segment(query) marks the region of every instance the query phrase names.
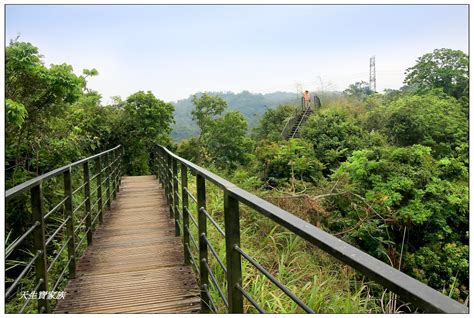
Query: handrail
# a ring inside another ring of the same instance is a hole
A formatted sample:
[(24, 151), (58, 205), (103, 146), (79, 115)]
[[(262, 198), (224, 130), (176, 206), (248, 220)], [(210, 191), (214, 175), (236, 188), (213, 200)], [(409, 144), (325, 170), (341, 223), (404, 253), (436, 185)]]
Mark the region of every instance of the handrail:
[[(25, 250), (33, 250), (35, 256), (30, 259), (22, 271), (11, 283), (5, 295), (5, 303), (9, 302), (13, 294), (23, 279), (34, 280), (35, 292), (42, 293), (48, 292), (48, 287), (53, 285), (53, 291), (60, 286), (67, 272), (68, 278), (75, 278), (76, 260), (81, 256), (79, 248), (87, 238), (88, 245), (92, 244), (92, 233), (96, 219), (102, 220), (102, 216), (106, 209), (110, 209), (110, 204), (119, 190), (122, 174), (124, 149), (120, 145), (95, 155), (80, 160), (41, 175), (7, 190), (5, 194), (6, 205), (8, 206), (9, 201), (21, 194), (29, 191), (31, 199), (32, 217), (32, 226), (16, 239), (6, 251), (5, 259), (19, 257), (14, 252), (21, 244), (25, 245), (26, 238), (31, 237), (34, 246), (28, 246)], [(44, 204), (43, 182), (60, 175), (64, 176), (64, 194), (59, 202), (50, 211), (45, 211)], [(54, 265), (60, 264), (59, 260), (62, 254), (67, 248), (67, 261), (55, 282), (51, 284), (49, 280)], [(82, 183), (73, 192), (72, 185), (72, 169), (82, 166)], [(37, 297), (38, 312), (51, 312), (51, 300), (47, 297)], [(47, 221), (52, 222), (49, 217), (60, 208), (63, 208), (62, 219), (55, 218), (54, 222), (55, 227), (48, 232)], [(91, 182), (89, 167), (91, 162), (94, 163), (94, 171), (97, 178), (95, 190), (91, 192)], [(96, 217), (92, 220), (93, 207), (91, 203), (94, 194), (97, 198)], [(32, 300), (28, 298), (19, 311), (24, 312)], [(74, 196), (81, 195), (79, 202), (74, 208)], [(80, 209), (84, 210), (84, 218), (76, 212)], [(49, 244), (54, 241), (60, 242), (59, 247)], [(53, 256), (53, 247), (56, 256), (50, 262), (48, 256)], [(35, 278), (29, 278), (29, 273), (33, 269)], [(85, 232), (77, 231), (85, 224)], [(75, 228), (75, 223), (81, 220), (79, 226)], [(62, 231), (66, 235), (59, 235)], [(77, 245), (75, 239), (79, 240)]]
[(294, 138), (299, 129), (307, 116), (308, 116), (308, 111), (310, 114), (311, 110), (308, 106), (304, 111), (296, 128), (291, 137), (292, 138)]
[(100, 153), (83, 159), (62, 167), (56, 169), (27, 181), (5, 191), (5, 200), (8, 201), (17, 195), (27, 190), (28, 190), (37, 185), (44, 180), (51, 178), (60, 174), (76, 166), (92, 160), (102, 156), (112, 151), (119, 149), (122, 146), (118, 145), (118, 146)]
[(294, 112), (291, 116), (292, 117), (287, 118), (286, 123), (281, 132), (281, 135), (284, 137), (282, 138), (287, 138), (288, 136), (289, 131), (294, 124), (295, 124), (297, 116), (299, 115), (299, 110), (297, 107)]
[[(203, 261), (207, 261), (207, 243), (205, 239), (207, 231), (207, 217), (204, 213), (206, 199), (205, 180), (209, 181), (224, 191), (224, 214), (227, 267), (227, 280), (229, 307), (229, 312), (236, 313), (243, 311), (243, 296), (247, 298), (241, 291), (242, 285), (240, 241), (239, 204), (243, 204), (253, 209), (282, 226), (346, 264), (357, 270), (426, 312), (455, 313), (468, 313), (468, 307), (461, 304), (445, 295), (362, 251), (334, 236), (284, 210), (242, 189), (228, 181), (189, 161), (178, 156), (162, 146), (158, 146), (155, 156), (156, 166), (154, 171), (165, 189), (172, 217), (178, 222), (179, 215), (173, 213), (176, 209), (178, 188), (174, 181), (178, 174), (177, 169), (169, 169), (171, 165), (176, 168), (179, 162), (181, 166), (182, 212), (182, 221), (188, 231), (183, 237), (185, 247), (189, 245), (189, 228), (187, 224), (191, 215), (187, 207), (188, 201), (188, 195), (187, 174), (189, 169), (197, 177), (197, 207), (199, 232), (201, 236), (199, 240), (199, 264), (194, 264), (200, 271), (199, 280), (201, 288), (202, 312), (210, 311), (208, 297), (203, 286), (208, 286), (209, 273)], [(190, 265), (190, 252), (189, 247), (185, 252), (185, 263)]]

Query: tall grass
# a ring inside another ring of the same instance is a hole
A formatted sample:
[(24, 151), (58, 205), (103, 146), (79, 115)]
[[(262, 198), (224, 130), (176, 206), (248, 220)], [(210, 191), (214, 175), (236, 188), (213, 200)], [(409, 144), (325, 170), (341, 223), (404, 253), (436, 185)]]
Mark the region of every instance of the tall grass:
[[(379, 288), (372, 283), (366, 281), (347, 265), (342, 264), (327, 254), (252, 209), (240, 204), (241, 224), (241, 248), (250, 255), (305, 303), (317, 313), (379, 313), (383, 311), (379, 298), (374, 297), (372, 291)], [(242, 257), (243, 288), (252, 296), (262, 309), (269, 313), (305, 313), (302, 309), (282, 291)], [(223, 211), (223, 191), (207, 181), (206, 188), (207, 210), (216, 222), (224, 229)], [(219, 257), (226, 266), (225, 249), (225, 240), (208, 220), (207, 230), (207, 237), (217, 251)], [(209, 250), (208, 257), (211, 269), (226, 297), (226, 275)], [(209, 282), (210, 293), (218, 313), (226, 313), (227, 309), (216, 288)], [(244, 300), (244, 311), (249, 314), (258, 312), (249, 301)], [(190, 191), (196, 196), (195, 178), (190, 174), (188, 178)], [(189, 209), (197, 220), (197, 206), (191, 199)], [(191, 233), (197, 242), (197, 230), (194, 225), (190, 224)], [(193, 256), (198, 260), (198, 250), (193, 247)]]

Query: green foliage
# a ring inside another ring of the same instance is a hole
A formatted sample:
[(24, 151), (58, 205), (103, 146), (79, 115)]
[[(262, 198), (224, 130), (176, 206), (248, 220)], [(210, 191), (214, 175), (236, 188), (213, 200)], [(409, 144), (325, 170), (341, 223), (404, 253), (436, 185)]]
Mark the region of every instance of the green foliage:
[(263, 179), (269, 181), (278, 185), (295, 179), (315, 182), (322, 177), (321, 173), (324, 167), (322, 163), (315, 157), (311, 144), (301, 139), (291, 139), (287, 141), (282, 141), (278, 143), (274, 142), (260, 145), (256, 150), (256, 157), (259, 162), (259, 170), (263, 172)]
[[(101, 94), (86, 88), (86, 78), (98, 75), (97, 69), (83, 69), (83, 76), (76, 76), (71, 66), (66, 64), (44, 66), (38, 48), (29, 43), (13, 41), (7, 46), (5, 63), (6, 99), (5, 106), (6, 118), (5, 187), (10, 188), (31, 178), (112, 147), (120, 143), (124, 145), (129, 162), (128, 173), (149, 173), (148, 161), (151, 148), (158, 143), (166, 145), (170, 143), (169, 134), (171, 129), (173, 106), (157, 99), (150, 93), (139, 92), (131, 96), (124, 102), (119, 99), (114, 99), (114, 105), (101, 106)], [(27, 192), (8, 202), (5, 211), (5, 227), (8, 232), (7, 244), (21, 236), (32, 224), (30, 199)], [(29, 237), (13, 253), (7, 261), (6, 282), (10, 284), (32, 257), (31, 251), (32, 241)], [(49, 272), (50, 280), (49, 289), (58, 278), (67, 262), (67, 248), (60, 255), (55, 254), (63, 246), (65, 237), (60, 231), (48, 247), (48, 257), (50, 262), (57, 255), (58, 259)], [(44, 208), (46, 212), (58, 204), (63, 198), (64, 192), (62, 175), (43, 182)], [(34, 271), (30, 271), (19, 283), (16, 293), (7, 300), (7, 312), (16, 312), (22, 307), (21, 291), (32, 291), (35, 285)], [(63, 209), (60, 204), (57, 211), (48, 218), (46, 235), (50, 236), (63, 221)], [(82, 166), (77, 166), (72, 172), (73, 189), (78, 189), (82, 181)], [(84, 202), (83, 191), (77, 191), (73, 199), (73, 206), (77, 207)], [(77, 209), (73, 218), (76, 225), (85, 219), (83, 209)], [(83, 223), (76, 237), (78, 243), (84, 237), (85, 233)], [(31, 301), (25, 312), (34, 312), (35, 301)], [(98, 187), (97, 178), (91, 182), (91, 192)], [(78, 248), (76, 256), (80, 258), (84, 245)], [(58, 286), (58, 291), (64, 287), (65, 281)], [(103, 197), (106, 190), (102, 187)]]
[[(247, 120), (249, 128), (252, 129), (257, 125), (261, 117), (266, 110), (274, 108), (283, 103), (296, 102), (297, 98), (296, 94), (284, 92), (276, 92), (264, 94), (251, 93), (247, 91), (243, 91), (239, 93), (227, 92), (207, 92), (208, 95), (221, 97), (226, 102), (228, 106), (224, 112), (229, 111), (238, 111), (242, 113)], [(188, 98), (180, 100), (175, 103), (175, 108), (174, 117), (176, 122), (173, 126), (172, 139), (177, 141), (194, 136), (200, 135), (200, 130), (196, 123), (192, 119), (191, 112), (195, 106), (193, 103), (193, 95)], [(204, 93), (198, 92), (195, 96), (200, 96)]]
[(90, 77), (99, 75), (98, 71), (94, 68), (92, 69), (83, 69), (83, 73), (85, 76), (86, 77)]
[[(377, 94), (363, 90), (368, 86), (363, 83), (353, 84), (345, 93), (346, 97), (339, 97), (324, 104), (320, 112), (312, 115), (301, 130), (302, 141), (311, 144), (304, 157), (317, 159), (325, 176), (330, 177), (326, 182), (314, 165), (306, 162), (299, 167), (297, 179), (301, 179), (299, 189), (305, 195), (325, 198), (310, 202), (308, 214), (317, 212), (319, 217), (310, 217), (328, 230), (358, 246), (367, 252), (462, 302), (468, 297), (468, 143), (468, 112), (466, 60), (458, 51), (452, 59), (436, 56), (445, 62), (433, 62), (429, 71), (439, 80), (438, 84), (421, 81), (421, 63), (411, 68), (406, 87)], [(299, 155), (288, 150), (286, 142), (278, 142), (278, 121), (284, 122), (273, 109), (268, 111), (255, 135), (259, 140), (255, 151), (257, 162), (252, 164), (251, 171), (262, 171), (267, 185), (279, 186), (279, 190), (295, 194), (295, 182), (289, 173), (293, 168), (286, 156)], [(291, 211), (301, 214), (301, 207), (284, 206)], [(293, 138), (288, 143), (301, 141)], [(268, 197), (276, 196), (270, 191)], [(262, 187), (257, 182), (254, 187)]]
[(359, 149), (371, 144), (378, 144), (384, 140), (377, 136), (371, 135), (364, 131), (359, 123), (349, 115), (347, 111), (339, 109), (330, 109), (317, 114), (312, 115), (305, 124), (301, 132), (302, 137), (312, 143), (316, 158), (326, 165), (326, 175), (330, 169), (334, 169), (351, 154), (353, 150)]
[[(66, 136), (68, 132), (61, 124), (61, 120), (69, 110), (69, 105), (79, 99), (85, 86), (84, 79), (75, 75), (71, 66), (66, 64), (52, 65), (48, 68), (44, 66), (38, 49), (30, 43), (13, 41), (6, 47), (5, 76), (5, 90), (7, 117), (6, 126), (6, 165), (11, 168), (6, 174), (9, 184), (13, 185), (24, 181), (33, 172), (37, 174), (55, 168), (55, 163), (67, 161), (67, 153), (59, 152), (58, 157), (51, 161), (40, 159), (39, 154), (48, 153), (55, 143), (53, 139), (58, 135)], [(61, 143), (75, 143), (65, 138)]]
[(374, 93), (370, 88), (369, 84), (367, 82), (361, 81), (350, 85), (346, 90), (343, 91), (344, 95), (362, 100), (367, 98), (369, 96)]
[(368, 116), (369, 127), (376, 129), (387, 134), (394, 145), (405, 146), (416, 144), (421, 144), (431, 147), (435, 156), (440, 157), (450, 153), (461, 144), (466, 142), (468, 137), (468, 124), (467, 117), (464, 115), (461, 104), (453, 98), (434, 91), (421, 95), (406, 95), (396, 99), (385, 106), (379, 107), (373, 110)]
[[(349, 178), (351, 191), (362, 193), (373, 211), (377, 211), (376, 217), (367, 219), (361, 227), (351, 232), (351, 239), (368, 252), (379, 257), (388, 255), (392, 264), (399, 262), (400, 253), (394, 252), (395, 247), (404, 244), (407, 262), (402, 264), (402, 268), (433, 287), (441, 290), (452, 283), (459, 291), (458, 296), (464, 298), (468, 295), (466, 285), (468, 274), (467, 265), (468, 259), (466, 253), (462, 252), (467, 247), (468, 219), (468, 199), (467, 172), (463, 164), (456, 158), (446, 158), (438, 160), (432, 157), (430, 148), (418, 144), (409, 147), (397, 148), (388, 147), (357, 151), (337, 170), (333, 177), (339, 178), (345, 175)], [(351, 206), (344, 206), (339, 202), (339, 208), (346, 211), (355, 224), (358, 220), (353, 213), (365, 214), (362, 209), (353, 212)], [(440, 269), (433, 272), (435, 262), (457, 263), (450, 269)], [(404, 227), (412, 234), (405, 239), (399, 233)], [(430, 254), (437, 254), (436, 258), (426, 256)], [(453, 275), (457, 276), (457, 282), (453, 283)]]
[(253, 142), (247, 135), (248, 126), (245, 117), (239, 112), (228, 112), (218, 118), (217, 116), (221, 114), (227, 106), (226, 102), (220, 97), (204, 94), (201, 96), (194, 95), (193, 100), (195, 106), (192, 112), (193, 120), (197, 122), (201, 130), (200, 138), (192, 138), (188, 140), (183, 140), (178, 146), (178, 152), (187, 158), (193, 159), (198, 163), (203, 163), (215, 165), (222, 169), (235, 169), (238, 165), (245, 164), (251, 159), (250, 153), (253, 147)]
[(404, 82), (409, 85), (413, 86), (420, 91), (429, 90), (439, 88), (443, 90), (446, 94), (457, 98), (468, 97), (469, 93), (469, 58), (463, 51), (443, 48), (434, 50), (432, 53), (428, 53), (417, 59), (416, 65), (407, 69), (405, 73), (406, 77)]
[(200, 157), (201, 146), (199, 141), (197, 137), (190, 137), (192, 138), (182, 140), (180, 143), (178, 143), (176, 152), (179, 156), (184, 158), (192, 162), (197, 162)]
[(123, 109), (115, 131), (116, 139), (126, 148), (125, 161), (127, 164), (127, 173), (133, 175), (142, 175), (150, 173), (148, 164), (153, 147), (158, 144), (165, 145), (170, 145), (169, 133), (171, 132), (171, 125), (173, 121), (172, 113), (175, 107), (170, 103), (166, 103), (158, 99), (149, 91), (147, 92), (140, 91), (126, 98), (128, 99), (119, 106)]
[(5, 103), (6, 109), (6, 114), (7, 118), (6, 121), (15, 127), (20, 128), (23, 124), (27, 115), (27, 111), (24, 105), (20, 103), (14, 101), (10, 99), (6, 99)]
[(273, 141), (277, 141), (283, 138), (281, 134), (286, 122), (295, 114), (295, 106), (287, 104), (283, 104), (273, 109), (268, 109), (263, 115), (258, 126), (255, 129), (255, 137), (257, 140), (266, 139)]
[[(266, 269), (310, 307), (318, 313), (374, 313), (381, 312), (378, 299), (372, 296), (372, 288), (368, 283), (356, 281), (356, 273), (347, 266), (335, 261), (330, 257), (289, 231), (277, 225), (273, 221), (242, 205), (240, 210), (241, 216), (241, 246), (247, 253), (253, 257)], [(302, 309), (254, 267), (243, 259), (242, 264), (242, 286), (267, 313), (304, 313)], [(224, 229), (222, 190), (211, 184), (206, 189), (207, 210), (212, 218)], [(225, 241), (213, 226), (208, 226), (206, 235), (216, 251), (220, 259), (225, 261)], [(208, 260), (214, 276), (221, 286), (225, 291), (225, 273), (210, 252)], [(252, 186), (247, 177), (248, 173), (238, 167), (234, 176), (227, 174), (223, 175), (239, 186)], [(227, 309), (222, 301), (215, 286), (211, 283), (209, 287), (212, 299), (217, 304), (217, 313), (226, 313)], [(255, 308), (248, 302), (244, 300), (244, 313), (256, 313)], [(188, 187), (192, 193), (196, 193), (195, 180), (190, 173)], [(195, 201), (190, 200), (189, 209), (194, 217), (197, 218)], [(190, 226), (191, 236), (197, 241), (198, 233), (196, 227)], [(190, 244), (193, 257), (197, 260), (198, 250), (194, 244)]]
[[(281, 103), (295, 101), (294, 94), (277, 92), (273, 94), (230, 93), (198, 94), (173, 106), (158, 99), (150, 92), (139, 91), (126, 99), (114, 98), (113, 105), (101, 106), (101, 95), (86, 88), (86, 78), (99, 75), (96, 69), (84, 69), (81, 77), (76, 75), (68, 64), (45, 66), (38, 49), (29, 43), (13, 41), (7, 46), (5, 66), (6, 158), (5, 183), (8, 188), (70, 162), (119, 144), (126, 148), (127, 174), (149, 174), (150, 153), (156, 144), (172, 147), (170, 136), (174, 112), (177, 122), (174, 128), (186, 135), (202, 135), (181, 141), (177, 146), (178, 154), (191, 161), (208, 166), (213, 171), (225, 173), (227, 177), (248, 190), (270, 198), (278, 197), (282, 192), (294, 197), (296, 190), (301, 191), (302, 204), (284, 207), (296, 214), (305, 209), (309, 220), (382, 260), (458, 300), (464, 300), (469, 296), (468, 227), (468, 115), (469, 111), (467, 57), (463, 52), (443, 49), (422, 56), (414, 67), (407, 69), (406, 87), (375, 95), (363, 81), (353, 84), (343, 94), (324, 99), (322, 109), (310, 117), (301, 131), (301, 139), (281, 140), (281, 130), (295, 109), (290, 105)], [(319, 312), (362, 312), (381, 311), (368, 285), (360, 283), (359, 277), (346, 273), (346, 267), (325, 258), (298, 239), (278, 230), (267, 219), (261, 220), (243, 207), (242, 242), (262, 264)], [(269, 311), (295, 312), (297, 307), (244, 262), (244, 286)], [(6, 210), (6, 225), (9, 242), (29, 226), (31, 209), (25, 195), (10, 202)], [(62, 194), (61, 181), (45, 185), (46, 207), (56, 205)], [(208, 210), (222, 222), (222, 194), (209, 189)], [(225, 246), (219, 235), (209, 234), (222, 258)], [(221, 281), (225, 274), (214, 261), (209, 262)], [(253, 127), (262, 118), (251, 139), (247, 135), (248, 126)], [(26, 260), (26, 256), (7, 266), (17, 266)], [(326, 268), (334, 268), (343, 275), (337, 277)], [(32, 278), (24, 283), (24, 288), (31, 287)], [(11, 309), (18, 305), (9, 303)]]
[(249, 154), (252, 149), (252, 142), (250, 138), (246, 136), (247, 132), (247, 123), (241, 112), (229, 112), (221, 117), (210, 123), (206, 133), (204, 134), (203, 139), (210, 158), (217, 166), (233, 169), (238, 165), (247, 163), (250, 159)]
[(221, 97), (208, 95), (209, 94), (205, 93), (200, 96), (194, 95), (192, 100), (195, 107), (194, 108), (191, 113), (192, 114), (192, 118), (197, 124), (201, 130), (201, 135), (206, 134), (207, 128), (215, 117), (216, 116), (221, 114), (226, 108), (227, 104)]

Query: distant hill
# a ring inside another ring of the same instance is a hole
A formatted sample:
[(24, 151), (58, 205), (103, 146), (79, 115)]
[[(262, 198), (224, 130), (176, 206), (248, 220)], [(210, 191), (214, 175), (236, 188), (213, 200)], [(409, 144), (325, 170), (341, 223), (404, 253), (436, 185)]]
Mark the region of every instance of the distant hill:
[[(222, 97), (228, 104), (226, 111), (239, 111), (244, 115), (248, 122), (250, 129), (254, 127), (258, 122), (267, 108), (274, 108), (283, 103), (299, 103), (296, 93), (282, 92), (276, 92), (264, 94), (253, 94), (246, 90), (236, 94), (232, 92), (206, 92), (211, 95)], [(193, 108), (192, 95), (186, 99), (180, 100), (175, 103), (175, 108), (174, 117), (176, 122), (174, 126), (171, 135), (172, 139), (177, 141), (194, 136), (199, 135), (199, 129), (196, 124), (192, 121), (191, 114)], [(198, 95), (203, 93), (199, 91)]]

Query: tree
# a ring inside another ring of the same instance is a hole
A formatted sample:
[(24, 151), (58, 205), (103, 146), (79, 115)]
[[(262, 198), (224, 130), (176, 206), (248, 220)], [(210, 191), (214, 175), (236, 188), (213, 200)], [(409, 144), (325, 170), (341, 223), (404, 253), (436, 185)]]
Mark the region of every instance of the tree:
[(364, 99), (374, 93), (370, 88), (370, 87), (368, 83), (364, 81), (360, 81), (350, 85), (343, 93), (347, 96), (354, 97), (360, 99)]
[(368, 145), (373, 142), (378, 143), (377, 139), (372, 140), (371, 136), (367, 132), (363, 130), (360, 124), (354, 120), (346, 110), (330, 109), (328, 110), (311, 116), (307, 121), (301, 131), (301, 136), (306, 140), (312, 143), (316, 158), (326, 165), (325, 174), (329, 173), (331, 169), (337, 168), (339, 164), (347, 159), (353, 150), (356, 150)]
[(283, 104), (274, 109), (267, 109), (262, 118), (258, 126), (254, 130), (255, 134), (255, 138), (260, 140), (266, 138), (273, 141), (281, 140), (283, 138), (281, 134), (286, 122), (293, 116), (295, 115), (295, 109), (293, 105)]
[(379, 111), (384, 112), (387, 117), (385, 125), (386, 133), (395, 145), (406, 146), (417, 144), (421, 144), (432, 148), (434, 157), (438, 157), (449, 155), (455, 148), (463, 143), (467, 142), (468, 134), (468, 123), (467, 119), (464, 115), (460, 104), (455, 98), (436, 93), (435, 91), (430, 93), (422, 95), (408, 95), (400, 98), (392, 102), (384, 109)]
[[(88, 78), (89, 77), (91, 77), (99, 75), (98, 71), (94, 68), (92, 69), (83, 69), (84, 80)], [(91, 90), (85, 87), (85, 91), (87, 92), (91, 92)]]
[[(64, 128), (57, 122), (70, 110), (70, 105), (80, 97), (85, 86), (85, 78), (74, 75), (72, 67), (67, 64), (44, 66), (38, 48), (29, 43), (15, 40), (10, 42), (6, 49), (5, 73), (5, 91), (7, 119), (6, 124), (6, 164), (8, 168), (8, 176), (9, 186), (22, 182), (32, 174), (38, 174), (53, 168), (58, 164), (68, 160), (64, 153), (51, 161), (40, 160), (39, 153), (50, 153), (52, 148), (51, 138), (65, 133)], [(70, 147), (74, 147), (74, 143), (64, 139), (63, 144), (68, 143)]]
[(200, 146), (199, 141), (197, 137), (192, 137), (190, 138), (181, 140), (177, 145), (177, 149), (176, 152), (179, 156), (184, 158), (192, 162), (197, 162), (200, 156), (201, 147)]
[(437, 49), (430, 53), (425, 54), (417, 59), (417, 63), (412, 67), (408, 68), (405, 73), (406, 77), (404, 83), (413, 86), (422, 91), (436, 88), (440, 88), (447, 94), (456, 98), (468, 97), (469, 91), (469, 76), (468, 72), (469, 64), (469, 58), (463, 51), (443, 48), (444, 49)]
[[(468, 239), (469, 225), (468, 172), (461, 157), (447, 157), (437, 160), (431, 156), (431, 149), (425, 146), (415, 145), (407, 147), (379, 147), (355, 151), (349, 159), (333, 174), (332, 178), (342, 180), (345, 175), (350, 182), (339, 191), (361, 194), (348, 200), (334, 199), (335, 211), (334, 217), (329, 223), (333, 231), (348, 233), (346, 237), (369, 253), (391, 263), (396, 267), (439, 290), (452, 288), (454, 297), (464, 299), (468, 293)], [(361, 197), (363, 201), (359, 207), (355, 204)], [(404, 246), (403, 258), (399, 251)], [(336, 218), (340, 212), (339, 222)]]
[(208, 130), (204, 136), (205, 146), (208, 150), (209, 156), (216, 165), (226, 168), (234, 168), (239, 164), (245, 164), (249, 159), (248, 155), (252, 149), (252, 141), (247, 135), (247, 123), (241, 112), (229, 112), (217, 119), (210, 125)]
[(201, 136), (206, 133), (207, 129), (209, 125), (215, 117), (221, 114), (227, 107), (227, 103), (221, 97), (217, 96), (212, 96), (205, 93), (199, 97), (197, 95), (193, 95), (192, 101), (194, 105), (194, 108), (191, 113), (192, 114), (192, 118), (197, 124), (201, 130)]
[(153, 147), (158, 144), (165, 145), (170, 145), (169, 135), (171, 131), (171, 125), (173, 122), (173, 114), (174, 106), (170, 103), (166, 103), (158, 99), (150, 91), (146, 92), (140, 91), (128, 97), (123, 106), (119, 106), (119, 108), (123, 107), (123, 111), (119, 125), (115, 130), (118, 135), (118, 142), (124, 145), (126, 150), (125, 162), (128, 162), (127, 173), (134, 175), (149, 174), (150, 172), (148, 164)]
[(296, 180), (303, 181), (314, 182), (322, 178), (322, 171), (324, 166), (316, 157), (310, 143), (302, 139), (292, 138), (292, 139), (276, 142), (264, 142), (259, 145), (255, 151), (256, 157), (260, 164), (259, 171), (263, 171), (262, 180), (269, 181), (275, 185), (283, 185), (289, 181), (293, 186)]

